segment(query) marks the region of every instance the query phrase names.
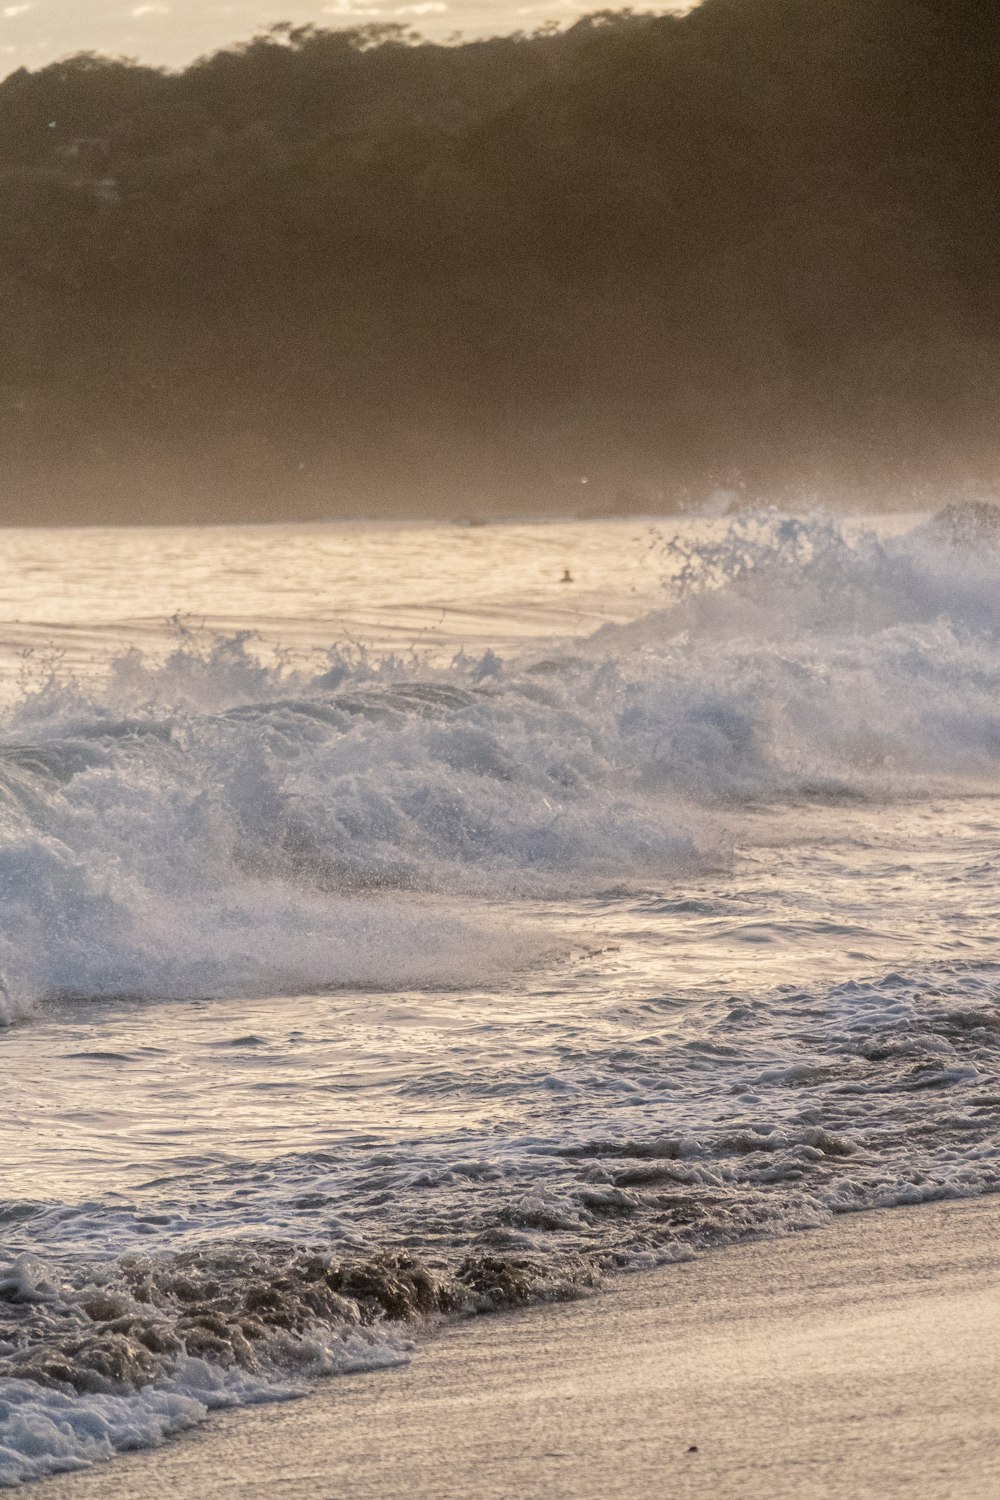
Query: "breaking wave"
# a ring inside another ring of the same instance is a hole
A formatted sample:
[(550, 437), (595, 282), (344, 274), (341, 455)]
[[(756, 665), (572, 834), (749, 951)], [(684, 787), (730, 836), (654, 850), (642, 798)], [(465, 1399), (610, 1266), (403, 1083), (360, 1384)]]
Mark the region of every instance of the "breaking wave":
[(988, 507), (954, 509), (894, 540), (849, 533), (829, 516), (796, 520), (770, 513), (734, 519), (712, 540), (663, 543), (670, 606), (628, 627), (608, 627), (562, 656), (456, 658), (448, 667), (334, 650), (319, 673), (258, 661), (250, 635), (205, 642), (186, 631), (164, 664), (127, 652), (98, 690), (52, 677), (25, 695), (0, 726), (0, 1014), (9, 1020), (48, 996), (263, 994), (335, 985), (386, 986), (469, 982), (471, 953), (481, 983), (545, 952), (545, 943), (469, 902), (597, 890), (606, 883), (680, 874), (725, 860), (727, 809), (774, 799), (904, 797), (990, 782), (1000, 757), (997, 536)]

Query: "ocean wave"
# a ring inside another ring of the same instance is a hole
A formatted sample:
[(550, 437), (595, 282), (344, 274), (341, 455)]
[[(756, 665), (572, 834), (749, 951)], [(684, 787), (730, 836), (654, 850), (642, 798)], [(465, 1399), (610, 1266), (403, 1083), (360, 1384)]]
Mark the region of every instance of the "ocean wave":
[(98, 689), (50, 676), (7, 712), (0, 734), (0, 1019), (11, 1020), (48, 995), (254, 994), (337, 985), (377, 986), (464, 983), (473, 950), (479, 978), (529, 960), (540, 941), (470, 909), (470, 902), (594, 891), (609, 882), (667, 878), (725, 862), (727, 810), (782, 798), (897, 798), (993, 785), (1000, 752), (1000, 623), (996, 609), (997, 545), (982, 516), (956, 512), (892, 540), (848, 532), (830, 517), (739, 516), (712, 539), (666, 545), (670, 606), (628, 627), (607, 627), (563, 656), (459, 657), (448, 666), (334, 650), (319, 673), (256, 659), (250, 635), (205, 641), (185, 630), (165, 663), (128, 651)]
[[(485, 1134), (473, 1145), (462, 1131), (385, 1151), (370, 1136), (351, 1152), (315, 1152), (267, 1164), (263, 1191), (277, 1223), (283, 1194), (302, 1220), (299, 1233), (263, 1236), (250, 1182), (261, 1176), (261, 1162), (227, 1170), (219, 1187), (230, 1206), (237, 1181), (247, 1217), (244, 1224), (208, 1222), (187, 1247), (162, 1233), (147, 1254), (138, 1217), (118, 1254), (66, 1254), (73, 1210), (36, 1205), (35, 1221), (16, 1227), (36, 1245), (0, 1271), (0, 1485), (86, 1465), (124, 1448), (153, 1445), (216, 1407), (300, 1395), (316, 1377), (405, 1360), (412, 1339), (447, 1319), (587, 1294), (610, 1275), (678, 1261), (752, 1237), (779, 1235), (825, 1224), (836, 1214), (1000, 1191), (996, 1135), (1000, 1104), (1000, 1027), (996, 963), (956, 964), (804, 992), (787, 985), (763, 1006), (731, 996), (706, 999), (700, 1025), (657, 1040), (644, 1013), (628, 1048), (615, 1038), (565, 1066), (573, 1108), (531, 1109), (519, 1130)], [(205, 1218), (211, 1181), (203, 1174), (172, 1184), (175, 1213), (190, 1220), (176, 1192), (187, 1193)], [(111, 1203), (78, 1205), (90, 1233), (127, 1207), (120, 1192)], [(169, 1201), (160, 1198), (157, 1220), (169, 1219)]]

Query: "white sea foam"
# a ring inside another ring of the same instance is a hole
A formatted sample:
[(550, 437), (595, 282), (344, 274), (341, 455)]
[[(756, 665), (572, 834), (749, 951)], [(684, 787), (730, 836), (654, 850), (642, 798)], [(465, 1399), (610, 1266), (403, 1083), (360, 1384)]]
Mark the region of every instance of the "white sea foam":
[(199, 1358), (181, 1357), (168, 1377), (138, 1390), (81, 1394), (46, 1387), (33, 1381), (0, 1378), (0, 1488), (8, 1488), (48, 1475), (78, 1471), (106, 1461), (119, 1452), (159, 1446), (166, 1438), (200, 1423), (215, 1409), (299, 1398), (308, 1391), (311, 1377), (389, 1368), (407, 1360), (407, 1341), (390, 1333), (364, 1335), (353, 1329), (335, 1333), (322, 1329), (298, 1348), (297, 1379), (277, 1371), (267, 1378), (235, 1368), (225, 1369)]
[(164, 665), (127, 653), (99, 691), (52, 678), (9, 713), (0, 756), (0, 1019), (11, 1019), (45, 994), (232, 994), (331, 986), (471, 983), (531, 959), (540, 942), (489, 920), (413, 903), (414, 891), (437, 899), (579, 893), (612, 881), (683, 873), (724, 857), (716, 809), (767, 799), (809, 796), (896, 798), (989, 780), (1000, 757), (1000, 623), (996, 600), (997, 550), (980, 537), (974, 550), (926, 525), (888, 543), (866, 532), (852, 537), (828, 517), (803, 522), (769, 515), (739, 519), (700, 545), (669, 543), (665, 569), (675, 602), (632, 626), (607, 628), (568, 656), (459, 659), (448, 669), (334, 652), (324, 672), (308, 674), (255, 660), (247, 635), (205, 644), (186, 635)]

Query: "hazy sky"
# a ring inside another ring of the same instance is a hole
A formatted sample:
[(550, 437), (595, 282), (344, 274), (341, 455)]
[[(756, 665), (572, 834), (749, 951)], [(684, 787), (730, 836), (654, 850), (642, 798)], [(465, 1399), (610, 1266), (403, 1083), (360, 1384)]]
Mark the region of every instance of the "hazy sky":
[[(313, 0), (312, 4), (294, 0), (0, 0), (0, 74), (5, 75), (20, 66), (35, 67), (81, 49), (135, 57), (150, 63), (177, 65), (248, 35), (274, 21), (311, 22), (333, 28), (372, 21), (392, 21), (412, 25), (426, 35), (441, 38), (458, 31), (470, 36), (532, 29), (550, 19), (564, 21), (602, 7), (602, 0), (469, 0)], [(687, 9), (690, 3), (655, 0), (636, 9)]]

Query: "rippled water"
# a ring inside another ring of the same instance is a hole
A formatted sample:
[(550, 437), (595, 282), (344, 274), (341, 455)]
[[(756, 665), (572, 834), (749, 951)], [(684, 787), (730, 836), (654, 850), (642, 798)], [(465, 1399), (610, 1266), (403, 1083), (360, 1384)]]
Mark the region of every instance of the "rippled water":
[(11, 1151), (0, 1191), (7, 1271), (0, 1270), (0, 1483), (92, 1460), (191, 1423), (211, 1405), (285, 1393), (316, 1373), (403, 1358), (398, 1330), (427, 1317), (579, 1292), (607, 1275), (864, 1208), (1000, 1187), (1000, 960), (996, 957), (1000, 647), (997, 532), (987, 511), (880, 524), (768, 515), (725, 522), (9, 534), (6, 545), (7, 705), (0, 756), (0, 946), (3, 1094)]
[[(112, 656), (135, 645), (157, 659), (178, 645), (178, 627), (229, 636), (251, 628), (262, 643), (265, 660), (277, 649), (303, 655), (354, 642), (377, 652), (416, 650), (447, 659), (459, 648), (482, 650), (588, 632), (609, 621), (625, 621), (661, 603), (663, 573), (659, 522), (627, 522), (592, 524), (460, 526), (355, 523), (289, 526), (33, 529), (4, 531), (0, 552), (0, 660), (6, 668), (6, 697), (21, 684), (26, 653), (29, 677), (54, 663), (91, 678)], [(563, 571), (572, 564), (573, 587), (560, 586)]]

